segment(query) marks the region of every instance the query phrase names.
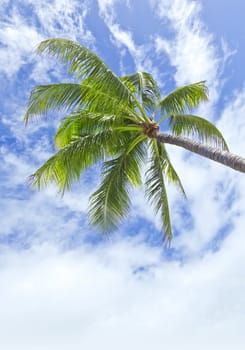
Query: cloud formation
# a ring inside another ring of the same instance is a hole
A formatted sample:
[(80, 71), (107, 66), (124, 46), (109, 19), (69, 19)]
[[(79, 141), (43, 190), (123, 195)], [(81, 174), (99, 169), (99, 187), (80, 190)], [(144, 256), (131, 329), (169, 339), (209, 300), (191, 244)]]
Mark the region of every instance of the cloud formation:
[(164, 261), (161, 257), (161, 249), (148, 247), (138, 241), (126, 241), (93, 248), (84, 246), (76, 251), (60, 254), (57, 249), (47, 245), (37, 247), (21, 253), (1, 254), (1, 269), (0, 278), (2, 287), (0, 293), (1, 307), (0, 322), (2, 334), (1, 343), (6, 350), (12, 350), (16, 348), (30, 350), (34, 347), (38, 349), (79, 349), (84, 346), (89, 349), (96, 349), (102, 345), (110, 349), (140, 348), (148, 350), (151, 345), (156, 349), (168, 346), (176, 350), (180, 347), (193, 350), (197, 347), (201, 350), (208, 348), (212, 350), (219, 349), (229, 350), (232, 346), (241, 350), (245, 340), (243, 329), (245, 306), (243, 288), (244, 249), (241, 244), (238, 250), (236, 245), (241, 238), (235, 234), (224, 247), (223, 251), (208, 255), (201, 260), (195, 260), (183, 265), (173, 262)]
[[(24, 64), (33, 63), (35, 58), (34, 51), (40, 41), (50, 37), (65, 37), (74, 40), (80, 40), (84, 43), (91, 43), (94, 39), (90, 31), (84, 27), (84, 19), (86, 18), (89, 7), (89, 1), (80, 2), (76, 0), (72, 0), (68, 2), (61, 0), (53, 0), (47, 3), (45, 0), (32, 1), (26, 0), (20, 2), (18, 0), (13, 3), (12, 1), (6, 1), (2, 6), (0, 13), (1, 19), (0, 40), (1, 44), (0, 53), (0, 73), (6, 74), (8, 78), (12, 77)], [(45, 68), (42, 64), (42, 71)]]

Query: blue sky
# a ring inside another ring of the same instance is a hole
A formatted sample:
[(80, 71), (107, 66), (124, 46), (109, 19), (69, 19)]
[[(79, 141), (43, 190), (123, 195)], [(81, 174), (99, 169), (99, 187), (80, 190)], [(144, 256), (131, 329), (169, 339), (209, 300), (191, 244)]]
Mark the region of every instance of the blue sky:
[(214, 122), (222, 132), (233, 152), (244, 156), (245, 120), (245, 72), (243, 68), (245, 55), (244, 4), (241, 0), (228, 1), (214, 0), (127, 0), (51, 0), (47, 2), (43, 0), (2, 0), (0, 11), (0, 97), (0, 135), (1, 187), (0, 210), (0, 346), (6, 350), (96, 349), (100, 348), (115, 349), (179, 349), (242, 350), (244, 345), (245, 299), (244, 271), (245, 267), (245, 200), (244, 175), (170, 145), (168, 150), (185, 188), (188, 200), (184, 201), (172, 187), (168, 187), (171, 214), (175, 236), (170, 250), (165, 250), (161, 243), (160, 221), (146, 203), (141, 188), (132, 193), (132, 207), (126, 222), (110, 237), (104, 237), (89, 227), (86, 212), (88, 199), (99, 180), (99, 172), (86, 172), (79, 183), (61, 199), (54, 185), (40, 192), (30, 189), (27, 178), (33, 171), (54, 153), (52, 136), (62, 115), (50, 113), (47, 119), (24, 126), (23, 117), (30, 92), (34, 85), (73, 80), (62, 65), (50, 58), (37, 56), (34, 51), (39, 42), (49, 37), (63, 37), (78, 41), (98, 53), (116, 73), (121, 75), (144, 70), (152, 73), (160, 85), (163, 94), (180, 85), (207, 79), (210, 101), (195, 112)]

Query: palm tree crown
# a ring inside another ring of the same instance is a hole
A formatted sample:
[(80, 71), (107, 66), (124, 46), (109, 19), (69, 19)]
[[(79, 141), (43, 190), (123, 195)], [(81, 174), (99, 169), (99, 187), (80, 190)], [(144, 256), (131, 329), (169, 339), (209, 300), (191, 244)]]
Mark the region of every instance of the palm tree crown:
[[(141, 72), (126, 76), (118, 77), (112, 71), (97, 55), (82, 45), (66, 39), (51, 39), (42, 42), (38, 48), (38, 53), (47, 53), (58, 58), (69, 67), (69, 71), (78, 79), (79, 84), (63, 83), (37, 86), (31, 92), (25, 117), (26, 124), (32, 118), (45, 115), (50, 110), (59, 110), (66, 114), (53, 138), (58, 151), (31, 176), (32, 183), (39, 188), (54, 181), (62, 192), (70, 188), (73, 183), (79, 180), (82, 171), (98, 162), (102, 162), (102, 178), (100, 186), (90, 197), (89, 215), (92, 224), (99, 227), (104, 233), (115, 229), (128, 212), (130, 205), (129, 187), (142, 184), (142, 164), (146, 170), (143, 177), (146, 197), (160, 215), (164, 237), (169, 242), (172, 237), (172, 232), (167, 195), (165, 185), (166, 181), (175, 184), (184, 195), (183, 186), (168, 156), (164, 143), (159, 137), (159, 126), (163, 121), (173, 136), (192, 136), (202, 143), (206, 143), (222, 151), (228, 150), (225, 140), (219, 130), (210, 122), (200, 117), (190, 114), (191, 110), (207, 99), (207, 88), (204, 81), (199, 82), (178, 88), (166, 96), (162, 98), (156, 82), (149, 73)], [(155, 119), (160, 112), (161, 118)]]

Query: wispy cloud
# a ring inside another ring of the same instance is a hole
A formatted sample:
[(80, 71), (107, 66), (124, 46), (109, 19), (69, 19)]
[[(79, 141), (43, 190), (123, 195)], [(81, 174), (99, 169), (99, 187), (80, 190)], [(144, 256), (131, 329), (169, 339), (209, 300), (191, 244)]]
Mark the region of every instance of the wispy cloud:
[(172, 34), (170, 39), (163, 38), (159, 36), (156, 39), (156, 48), (158, 53), (163, 52), (168, 55), (170, 62), (176, 69), (175, 78), (177, 85), (208, 79), (208, 84), (216, 84), (218, 71), (219, 59), (213, 36), (207, 31), (199, 16), (200, 10), (200, 2), (187, 0), (181, 1), (177, 0), (171, 1), (160, 1), (154, 1), (155, 6), (155, 10), (159, 17), (168, 21)]
[[(149, 71), (157, 80), (159, 77), (159, 73), (158, 68), (154, 66), (151, 55), (154, 47), (152, 42), (150, 40), (143, 44), (137, 44), (133, 37), (133, 33), (129, 30), (122, 29), (119, 20), (120, 14), (116, 13), (115, 5), (121, 1), (115, 0), (98, 0), (100, 15), (104, 21), (110, 32), (112, 40), (115, 46), (121, 50), (121, 66), (122, 74), (129, 73), (126, 72), (123, 64), (123, 60), (125, 53), (125, 48), (129, 54), (135, 65), (135, 71)], [(130, 8), (130, 2), (125, 2), (124, 5)]]
[[(13, 5), (12, 1), (6, 1), (2, 6), (0, 13), (1, 18), (0, 39), (2, 45), (0, 49), (0, 73), (6, 74), (9, 78), (19, 71), (22, 65), (35, 62), (35, 58), (34, 51), (40, 41), (49, 37), (64, 37), (76, 40), (80, 40), (84, 43), (92, 43), (94, 38), (91, 32), (84, 27), (84, 19), (86, 18), (89, 7), (89, 1), (80, 2), (76, 0), (72, 0), (68, 3), (62, 0), (54, 0), (49, 2), (42, 0), (34, 1), (25, 0), (23, 1), (16, 1)], [(44, 67), (42, 64), (42, 70), (44, 75)]]
[(30, 61), (30, 54), (33, 60), (33, 50), (37, 43), (41, 41), (42, 37), (35, 28), (28, 26), (20, 16), (15, 14), (8, 21), (4, 21), (0, 29), (0, 40), (2, 44), (0, 51), (0, 73), (6, 74), (8, 78), (12, 77), (19, 70), (22, 65)]
[(235, 153), (237, 152), (240, 153), (244, 152), (243, 141), (245, 138), (245, 125), (244, 121), (245, 109), (245, 84), (244, 87), (240, 90), (235, 89), (233, 96), (230, 97), (229, 101), (227, 101), (223, 112), (222, 112), (220, 120), (218, 121), (218, 125), (224, 132), (227, 137), (228, 142), (231, 146), (231, 151)]
[(204, 107), (199, 109), (200, 113), (209, 118), (213, 118), (213, 107), (219, 98), (223, 84), (223, 72), (224, 66), (228, 58), (232, 56), (235, 52), (230, 50), (223, 38), (219, 43), (215, 38), (213, 34), (209, 32), (206, 26), (201, 19), (201, 2), (190, 0), (175, 0), (171, 1), (159, 0), (155, 0), (151, 2), (157, 15), (169, 25), (170, 39), (160, 35), (157, 35), (155, 40), (156, 50), (159, 55), (167, 55), (171, 65), (175, 68), (174, 76), (176, 85), (183, 85), (202, 80), (206, 80), (210, 94), (210, 103)]

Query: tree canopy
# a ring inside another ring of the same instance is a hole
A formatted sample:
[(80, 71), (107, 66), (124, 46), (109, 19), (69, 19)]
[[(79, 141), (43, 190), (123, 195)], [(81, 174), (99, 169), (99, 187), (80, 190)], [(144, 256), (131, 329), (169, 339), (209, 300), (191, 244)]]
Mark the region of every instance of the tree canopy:
[(101, 182), (98, 189), (90, 196), (89, 210), (90, 222), (104, 232), (110, 232), (118, 226), (128, 213), (130, 206), (130, 187), (143, 185), (146, 198), (161, 217), (163, 237), (169, 243), (173, 237), (165, 182), (173, 184), (185, 195), (181, 181), (170, 160), (164, 143), (159, 132), (162, 123), (169, 131), (168, 135), (185, 140), (186, 135), (203, 145), (208, 145), (221, 152), (228, 152), (228, 147), (220, 131), (208, 120), (192, 114), (193, 109), (208, 100), (208, 90), (204, 81), (198, 82), (180, 87), (163, 97), (156, 81), (150, 73), (138, 72), (125, 76), (118, 76), (93, 52), (84, 46), (70, 40), (54, 38), (41, 42), (37, 50), (40, 54), (45, 53), (60, 60), (77, 79), (78, 83), (62, 83), (36, 86), (31, 93), (25, 116), (26, 123), (37, 117), (44, 116), (52, 110), (60, 111), (64, 116), (54, 137), (57, 152), (49, 159), (31, 176), (32, 184), (40, 188), (54, 181), (62, 193), (69, 189), (73, 183), (79, 181), (81, 172), (97, 163), (101, 163)]

